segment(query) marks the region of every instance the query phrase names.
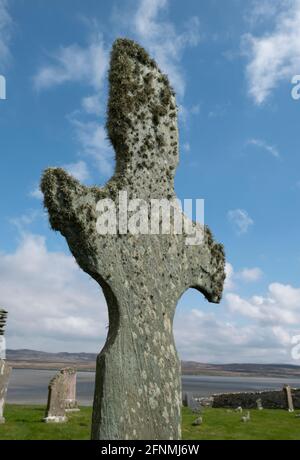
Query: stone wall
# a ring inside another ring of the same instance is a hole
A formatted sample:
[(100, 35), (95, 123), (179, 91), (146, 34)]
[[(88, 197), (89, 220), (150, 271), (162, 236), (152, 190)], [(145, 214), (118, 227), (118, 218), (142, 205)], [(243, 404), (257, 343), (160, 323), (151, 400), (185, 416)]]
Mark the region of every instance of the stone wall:
[[(240, 406), (245, 409), (253, 409), (257, 408), (257, 400), (260, 399), (264, 409), (288, 409), (286, 391), (283, 389), (278, 391), (265, 391), (259, 392), (237, 393), (233, 393), (213, 395), (213, 408), (236, 408)], [(294, 406), (295, 409), (300, 409), (300, 389), (292, 389), (292, 394)]]

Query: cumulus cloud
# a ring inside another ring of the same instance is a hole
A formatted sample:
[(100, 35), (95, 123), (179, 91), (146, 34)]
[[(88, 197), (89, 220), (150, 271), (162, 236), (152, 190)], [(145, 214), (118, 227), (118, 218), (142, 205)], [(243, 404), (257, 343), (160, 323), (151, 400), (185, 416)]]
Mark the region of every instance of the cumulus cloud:
[[(0, 289), (1, 305), (9, 311), (7, 334), (7, 345), (11, 348), (29, 348), (50, 351), (83, 351), (98, 352), (105, 342), (108, 322), (106, 301), (98, 285), (79, 269), (72, 256), (56, 251), (50, 251), (43, 236), (23, 232), (16, 250), (12, 252), (0, 252)], [(206, 308), (201, 310), (201, 297), (199, 293), (199, 308), (181, 309), (178, 305), (174, 328), (177, 348), (182, 359), (210, 362), (294, 362), (291, 357), (291, 338), (296, 334), (300, 319), (300, 288), (278, 283), (274, 283), (270, 285), (266, 296), (254, 296), (249, 299), (244, 299), (236, 294), (228, 291), (221, 306), (211, 306), (211, 312)], [(240, 318), (248, 320), (242, 322)]]
[(228, 220), (232, 223), (237, 234), (239, 235), (247, 233), (249, 229), (254, 223), (253, 219), (249, 216), (248, 212), (242, 209), (237, 209), (235, 210), (230, 210), (227, 215), (228, 216)]
[(230, 363), (235, 362), (245, 363), (249, 362), (256, 363), (287, 363), (298, 364), (292, 357), (291, 353), (292, 345), (292, 338), (297, 331), (292, 327), (284, 325), (260, 323), (256, 316), (246, 323), (237, 321), (237, 315), (230, 314), (225, 306), (220, 306), (218, 313), (212, 312), (207, 313), (197, 309), (186, 312), (178, 311), (175, 317), (174, 328), (177, 347), (182, 359), (213, 363)]
[[(249, 61), (247, 67), (246, 72), (249, 85), (249, 93), (254, 100), (256, 104), (260, 105), (269, 97), (275, 88), (283, 81), (290, 83), (292, 77), (299, 72), (300, 64), (300, 0), (287, 0), (283, 2), (284, 7), (277, 10), (274, 19), (272, 30), (258, 36), (251, 34), (246, 34), (243, 38), (243, 47)], [(267, 10), (267, 2), (265, 2), (265, 10)]]
[(226, 276), (224, 289), (227, 291), (231, 291), (237, 289), (237, 284), (241, 281), (248, 283), (252, 283), (260, 280), (263, 276), (263, 272), (260, 268), (256, 267), (252, 268), (244, 268), (239, 271), (235, 271), (233, 266), (230, 262), (226, 262), (225, 269)]
[(17, 249), (11, 253), (0, 252), (0, 291), (1, 305), (9, 311), (9, 316), (7, 332), (7, 346), (11, 348), (34, 348), (58, 351), (98, 351), (105, 341), (107, 331), (106, 327), (108, 323), (106, 302), (100, 289), (97, 284), (81, 271), (72, 257), (61, 252), (52, 252), (48, 249), (44, 238), (38, 235), (28, 234), (23, 234)]
[[(230, 282), (227, 286), (222, 303), (218, 306), (201, 308), (202, 301), (199, 294), (199, 307), (186, 310), (178, 306), (174, 324), (176, 343), (182, 359), (203, 362), (221, 362), (283, 363), (300, 364), (292, 357), (293, 337), (299, 335), (300, 313), (300, 288), (280, 283), (274, 283), (270, 284), (265, 295), (256, 295), (246, 298), (234, 292), (229, 292), (228, 288), (235, 290), (237, 278), (234, 270), (231, 264), (227, 264), (226, 270)], [(237, 274), (245, 274), (245, 270), (236, 273)], [(232, 284), (232, 278), (236, 281)]]
[(253, 296), (249, 299), (245, 299), (234, 293), (230, 293), (226, 294), (226, 300), (230, 311), (252, 319), (259, 320), (265, 324), (274, 326), (281, 325), (293, 325), (300, 324), (300, 290), (291, 286), (278, 283), (269, 284), (267, 295), (265, 296)]

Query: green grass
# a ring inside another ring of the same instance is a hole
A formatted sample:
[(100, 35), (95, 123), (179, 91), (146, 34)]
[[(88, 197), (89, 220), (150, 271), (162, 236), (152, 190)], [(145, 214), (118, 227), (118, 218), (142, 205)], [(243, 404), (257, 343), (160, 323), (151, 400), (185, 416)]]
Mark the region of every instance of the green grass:
[[(185, 407), (183, 413), (183, 440), (300, 440), (300, 418), (296, 418), (294, 414), (279, 410), (250, 411), (251, 419), (248, 423), (241, 422), (241, 414), (223, 409), (205, 409), (203, 416), (203, 425), (195, 427), (191, 424), (198, 417)], [(0, 426), (0, 440), (86, 440), (90, 439), (91, 408), (82, 407), (80, 412), (70, 413), (68, 422), (64, 424), (47, 424), (43, 422), (45, 410), (44, 406), (31, 406), (7, 405), (5, 410), (6, 424)]]

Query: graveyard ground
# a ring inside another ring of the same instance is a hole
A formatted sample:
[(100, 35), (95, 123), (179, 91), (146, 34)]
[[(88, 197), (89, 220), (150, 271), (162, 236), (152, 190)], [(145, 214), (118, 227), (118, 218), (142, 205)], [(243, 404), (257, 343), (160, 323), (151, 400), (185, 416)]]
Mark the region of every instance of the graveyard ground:
[[(295, 416), (299, 411), (291, 414), (286, 411), (276, 410), (251, 411), (251, 420), (247, 423), (241, 422), (241, 414), (223, 409), (206, 409), (203, 414), (204, 424), (195, 428), (192, 424), (196, 417), (189, 409), (183, 408), (183, 440), (300, 440), (300, 419)], [(7, 405), (5, 410), (6, 424), (0, 426), (0, 440), (88, 440), (90, 435), (90, 423), (92, 408), (83, 407), (79, 413), (69, 414), (69, 421), (65, 424), (46, 424), (42, 421), (45, 411), (44, 406), (31, 406)]]

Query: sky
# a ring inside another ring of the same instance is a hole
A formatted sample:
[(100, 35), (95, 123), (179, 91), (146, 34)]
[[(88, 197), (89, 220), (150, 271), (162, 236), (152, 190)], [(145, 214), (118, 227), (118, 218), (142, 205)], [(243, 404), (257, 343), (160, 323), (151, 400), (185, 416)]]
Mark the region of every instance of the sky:
[(109, 55), (113, 41), (120, 36), (135, 40), (147, 49), (168, 76), (176, 92), (179, 110), (180, 162), (176, 176), (176, 191), (179, 198), (205, 199), (205, 219), (218, 241), (225, 245), (227, 278), (221, 305), (209, 304), (199, 292), (188, 290), (177, 305), (174, 329), (177, 348), (181, 359), (216, 363), (247, 362), (300, 364), (292, 353), (294, 336), (300, 336), (300, 166), (299, 147), (300, 100), (292, 99), (292, 78), (300, 73), (300, 0), (148, 0), (30, 0), (0, 0), (0, 74), (6, 79), (6, 100), (0, 100), (0, 305), (8, 310), (7, 348), (28, 348), (49, 351), (76, 351), (99, 352), (105, 341), (108, 323), (106, 302), (97, 284), (78, 268), (62, 236), (50, 230), (38, 185), (43, 170), (51, 165), (63, 167), (86, 185), (103, 185), (114, 172), (114, 153), (107, 140), (105, 125)]

